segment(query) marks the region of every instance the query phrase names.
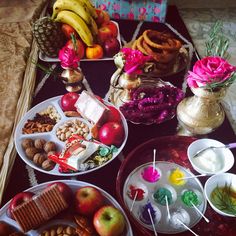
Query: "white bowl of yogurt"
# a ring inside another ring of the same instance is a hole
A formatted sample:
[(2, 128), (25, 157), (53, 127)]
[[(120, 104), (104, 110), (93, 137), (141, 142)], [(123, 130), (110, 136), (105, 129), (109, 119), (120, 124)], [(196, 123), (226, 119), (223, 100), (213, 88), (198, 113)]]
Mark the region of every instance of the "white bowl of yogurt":
[(199, 173), (209, 175), (217, 174), (226, 172), (231, 169), (234, 164), (234, 156), (232, 152), (227, 148), (209, 149), (203, 152), (197, 156), (193, 157), (197, 152), (198, 151), (208, 147), (211, 146), (219, 147), (224, 145), (223, 143), (213, 139), (198, 139), (190, 144), (188, 148), (187, 153), (189, 160), (194, 169)]

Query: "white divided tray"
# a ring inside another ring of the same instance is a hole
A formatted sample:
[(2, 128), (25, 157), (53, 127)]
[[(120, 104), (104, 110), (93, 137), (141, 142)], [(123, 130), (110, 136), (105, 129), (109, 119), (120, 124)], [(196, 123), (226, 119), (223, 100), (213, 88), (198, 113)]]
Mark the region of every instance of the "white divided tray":
[[(62, 176), (74, 176), (78, 175), (85, 174), (98, 169), (104, 166), (113, 160), (117, 157), (124, 147), (127, 140), (128, 134), (128, 128), (127, 123), (122, 113), (120, 113), (125, 132), (125, 137), (122, 145), (118, 148), (117, 152), (114, 152), (112, 158), (106, 162), (101, 165), (97, 166), (93, 168), (82, 171), (66, 173), (59, 171), (59, 166), (57, 163), (53, 169), (48, 171), (37, 165), (31, 160), (26, 156), (25, 152), (22, 147), (22, 141), (27, 138), (33, 139), (34, 140), (39, 138), (43, 139), (47, 141), (52, 141), (56, 144), (58, 153), (62, 150), (65, 145), (65, 142), (63, 142), (56, 136), (56, 132), (58, 128), (66, 122), (70, 120), (79, 120), (88, 125), (89, 128), (91, 128), (91, 124), (86, 120), (82, 118), (76, 117), (67, 117), (63, 112), (60, 105), (60, 100), (62, 96), (57, 96), (44, 101), (34, 107), (26, 113), (17, 126), (14, 138), (15, 142), (16, 149), (18, 153), (24, 162), (33, 168), (37, 170), (48, 174)], [(40, 132), (29, 134), (23, 134), (22, 131), (23, 128), (28, 119), (33, 119), (36, 114), (46, 109), (49, 106), (53, 106), (56, 110), (60, 117), (60, 121), (58, 121), (51, 131), (47, 132)], [(87, 139), (88, 139), (92, 136), (89, 132)], [(111, 106), (112, 104), (106, 102), (104, 103)]]

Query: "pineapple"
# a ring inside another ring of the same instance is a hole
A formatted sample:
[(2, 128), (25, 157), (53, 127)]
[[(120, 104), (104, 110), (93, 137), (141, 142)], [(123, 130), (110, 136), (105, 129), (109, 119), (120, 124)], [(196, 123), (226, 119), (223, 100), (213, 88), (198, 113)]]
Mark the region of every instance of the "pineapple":
[(55, 22), (49, 17), (44, 17), (39, 19), (34, 23), (33, 28), (33, 35), (36, 40), (38, 46), (40, 51), (44, 54), (49, 57), (57, 57), (58, 55), (59, 50), (65, 45), (66, 39), (64, 34), (61, 29), (61, 24), (57, 22)]

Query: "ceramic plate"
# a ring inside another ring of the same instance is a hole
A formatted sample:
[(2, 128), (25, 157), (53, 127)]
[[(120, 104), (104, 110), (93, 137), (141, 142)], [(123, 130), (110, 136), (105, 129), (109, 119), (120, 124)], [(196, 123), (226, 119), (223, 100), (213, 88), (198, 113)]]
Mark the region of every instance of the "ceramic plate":
[[(70, 180), (58, 180), (68, 185), (72, 190), (74, 192), (78, 189), (84, 186), (92, 186), (98, 189), (102, 194), (105, 198), (106, 204), (110, 204), (114, 206), (121, 211), (124, 217), (125, 217), (126, 225), (124, 236), (131, 236), (133, 235), (132, 231), (131, 226), (127, 217), (123, 210), (116, 200), (109, 194), (100, 188), (86, 182)], [(53, 220), (50, 220), (45, 224), (35, 230), (31, 230), (27, 232), (27, 235), (34, 236), (38, 235), (43, 232), (46, 228), (50, 228), (52, 226), (61, 225), (65, 225), (76, 226), (74, 221), (68, 219), (66, 220), (61, 217), (57, 219), (53, 218)], [(10, 201), (4, 205), (0, 210), (0, 221), (4, 221), (12, 226), (17, 229), (20, 230), (20, 229), (16, 221), (15, 221), (8, 216), (8, 210)], [(43, 190), (49, 184), (54, 182), (56, 181), (50, 181), (52, 182), (47, 182), (28, 189), (26, 191), (37, 193)], [(69, 213), (69, 217), (74, 215)]]
[[(52, 58), (45, 55), (41, 52), (39, 52), (39, 57), (42, 61), (49, 62), (58, 62), (61, 61), (57, 58)], [(104, 57), (100, 59), (88, 59), (84, 58), (80, 60), (82, 61), (100, 61), (113, 60), (113, 57)], [(120, 44), (120, 48), (122, 47), (121, 42), (119, 27), (118, 23), (114, 21), (111, 22), (114, 22), (116, 24), (118, 31), (118, 33), (117, 38)]]
[[(21, 120), (17, 126), (14, 139), (15, 139), (15, 143), (16, 149), (18, 153), (24, 162), (33, 168), (39, 171), (49, 174), (53, 175), (66, 176), (72, 176), (85, 174), (96, 170), (104, 166), (117, 157), (122, 150), (125, 145), (128, 135), (128, 128), (127, 123), (123, 115), (121, 113), (122, 122), (124, 127), (125, 133), (125, 137), (122, 145), (118, 148), (117, 152), (114, 152), (111, 159), (100, 165), (81, 171), (69, 173), (63, 173), (59, 171), (59, 165), (55, 165), (55, 166), (52, 170), (48, 170), (44, 169), (40, 166), (35, 164), (36, 163), (26, 156), (26, 153), (22, 146), (22, 141), (28, 138), (33, 140), (38, 139), (43, 139), (46, 141), (51, 141), (56, 144), (57, 152), (61, 151), (65, 145), (65, 141), (60, 140), (61, 138), (57, 133), (60, 128), (66, 123), (75, 121), (88, 127), (88, 132), (86, 138), (87, 139), (91, 138), (90, 130), (91, 126), (89, 122), (83, 118), (73, 117), (66, 117), (60, 106), (60, 100), (62, 96), (58, 96), (49, 99), (37, 105), (27, 112)], [(36, 114), (44, 111), (50, 107), (54, 109), (58, 116), (58, 121), (53, 127), (51, 131), (36, 132), (31, 134), (23, 133), (23, 129), (25, 125), (29, 120), (34, 118)], [(108, 105), (113, 105), (109, 103), (105, 103)]]
[[(194, 175), (185, 168), (172, 162), (155, 161), (155, 166), (160, 174), (160, 178), (154, 182), (150, 182), (142, 175), (147, 168), (154, 166), (152, 162), (147, 163), (140, 166), (133, 170), (128, 177), (124, 185), (123, 194), (123, 198), (127, 208), (132, 209), (131, 213), (136, 220), (144, 227), (148, 228), (149, 230), (153, 230), (153, 227), (150, 221), (150, 217), (144, 207), (151, 206), (154, 211), (153, 220), (156, 231), (160, 233), (171, 234), (179, 233), (187, 230), (178, 221), (178, 219), (191, 228), (199, 222), (202, 217), (194, 207), (189, 202), (190, 195), (196, 197), (196, 202), (194, 203), (200, 212), (204, 213), (206, 208), (206, 200), (204, 197), (202, 185), (197, 178), (190, 178), (185, 180), (171, 181), (170, 177), (176, 172), (181, 173), (186, 177), (194, 177)], [(170, 216), (168, 219), (168, 214), (165, 196), (168, 196), (168, 201)], [(136, 191), (138, 197), (135, 198)]]

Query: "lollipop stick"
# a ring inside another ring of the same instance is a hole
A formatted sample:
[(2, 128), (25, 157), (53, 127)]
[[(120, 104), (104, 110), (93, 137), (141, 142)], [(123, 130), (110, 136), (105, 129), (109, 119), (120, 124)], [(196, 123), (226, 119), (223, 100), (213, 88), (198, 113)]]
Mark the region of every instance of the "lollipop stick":
[(130, 210), (132, 212), (134, 204), (136, 200), (138, 194), (138, 190), (137, 192), (136, 190), (134, 198), (132, 202), (132, 204)]
[(190, 179), (195, 178), (202, 177), (206, 176), (206, 174), (202, 174), (200, 175), (190, 176), (178, 178), (176, 179), (179, 180)]
[(194, 235), (196, 236), (200, 236), (197, 234), (193, 231), (186, 225), (181, 221), (182, 220), (177, 219), (180, 224), (181, 224)]
[(154, 235), (157, 236), (158, 236), (158, 235), (155, 228), (152, 216), (149, 208), (148, 207), (148, 211), (149, 215), (152, 225), (154, 231)]
[(155, 169), (155, 165), (156, 153), (156, 149), (154, 149), (153, 152), (153, 173)]
[(208, 224), (210, 222), (208, 218), (205, 216), (203, 214), (194, 204), (192, 201), (190, 202), (195, 209), (204, 219)]
[(168, 219), (170, 219), (170, 215), (168, 201), (167, 196), (165, 194), (166, 205), (167, 209)]

